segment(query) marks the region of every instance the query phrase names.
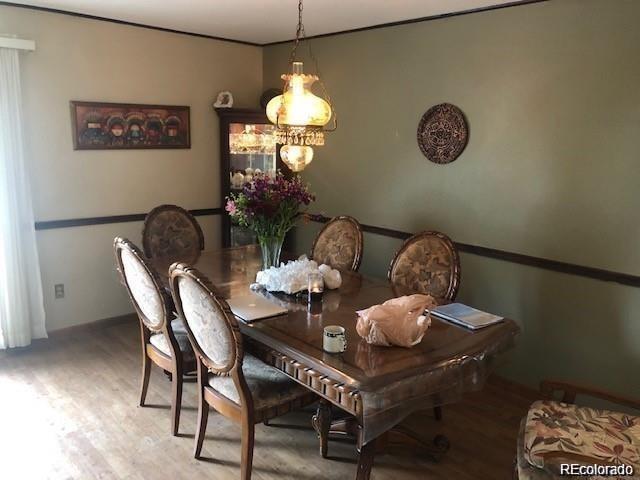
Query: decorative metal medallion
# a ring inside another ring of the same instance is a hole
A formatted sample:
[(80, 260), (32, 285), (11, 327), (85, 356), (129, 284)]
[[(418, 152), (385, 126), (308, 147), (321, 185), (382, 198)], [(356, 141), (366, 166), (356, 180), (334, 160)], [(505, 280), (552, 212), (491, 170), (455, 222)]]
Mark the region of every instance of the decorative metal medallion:
[(454, 161), (462, 152), (465, 148), (468, 140), (468, 126), (463, 113), (459, 108), (452, 104), (444, 103), (432, 107), (424, 114), (418, 126), (417, 133), (418, 144), (422, 152), (430, 161), (440, 164), (445, 164)]

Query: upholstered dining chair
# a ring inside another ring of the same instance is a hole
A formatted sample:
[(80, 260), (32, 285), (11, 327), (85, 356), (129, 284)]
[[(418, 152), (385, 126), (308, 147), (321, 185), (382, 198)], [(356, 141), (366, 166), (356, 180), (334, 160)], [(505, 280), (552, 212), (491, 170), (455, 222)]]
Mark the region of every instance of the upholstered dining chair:
[(204, 247), (204, 237), (201, 227), (195, 218), (190, 212), (179, 206), (166, 204), (152, 209), (147, 215), (143, 226), (142, 239), (144, 253), (148, 258), (163, 259), (163, 265), (167, 269), (172, 263), (177, 262), (195, 263)]
[(184, 373), (195, 371), (195, 358), (182, 319), (174, 318), (172, 298), (161, 285), (155, 270), (149, 266), (141, 251), (131, 241), (117, 236), (114, 241), (116, 261), (122, 282), (125, 286), (139, 319), (140, 325), (142, 352), (142, 376), (139, 405), (144, 407), (148, 388), (152, 363), (171, 374), (172, 390), (171, 413), (172, 424), (171, 429), (174, 436), (178, 435)]
[[(556, 381), (542, 381), (541, 388), (543, 400), (534, 402), (521, 423), (514, 474), (514, 478), (521, 480), (545, 480), (567, 478), (567, 472), (562, 471), (561, 464), (574, 464), (583, 466), (604, 465), (628, 465), (636, 474), (606, 475), (579, 475), (571, 478), (588, 478), (592, 480), (610, 478), (640, 478), (640, 399), (627, 398), (597, 389)], [(633, 414), (579, 406), (574, 403), (578, 395), (588, 396), (625, 407), (639, 413)], [(559, 400), (554, 399), (560, 391), (564, 394)]]
[(457, 294), (460, 281), (460, 263), (457, 249), (449, 237), (442, 233), (434, 231), (426, 231), (416, 234), (407, 239), (395, 255), (388, 270), (388, 280), (402, 292), (428, 294), (441, 301), (453, 301)]
[(315, 401), (316, 396), (278, 370), (244, 351), (243, 341), (239, 326), (226, 301), (216, 293), (209, 280), (195, 269), (184, 264), (177, 263), (170, 267), (170, 280), (171, 290), (178, 313), (185, 321), (186, 330), (196, 355), (199, 405), (194, 457), (200, 459), (208, 418), (209, 406), (241, 425), (242, 430), (241, 449), (241, 479), (247, 480), (251, 478), (254, 441), (254, 425)]
[[(457, 294), (460, 281), (460, 262), (457, 250), (450, 238), (441, 232), (433, 231), (423, 231), (412, 236), (406, 240), (394, 256), (388, 271), (388, 278), (398, 295), (403, 294), (421, 293), (431, 295), (438, 301), (442, 302), (453, 301)], [(442, 420), (442, 408), (438, 406), (433, 409), (436, 420)]]
[(339, 216), (332, 219), (323, 227), (316, 237), (312, 247), (311, 258), (320, 264), (326, 264), (335, 269), (346, 271), (358, 271), (362, 259), (363, 247), (363, 235), (361, 226), (357, 220), (348, 216)]

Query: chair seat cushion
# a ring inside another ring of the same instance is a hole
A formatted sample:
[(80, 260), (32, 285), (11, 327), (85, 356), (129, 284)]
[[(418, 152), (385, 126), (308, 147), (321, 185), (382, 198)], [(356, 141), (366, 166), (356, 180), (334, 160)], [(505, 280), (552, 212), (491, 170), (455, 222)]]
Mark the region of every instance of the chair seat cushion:
[[(174, 334), (179, 347), (183, 355), (183, 361), (191, 361), (195, 359), (195, 356), (191, 345), (189, 341), (183, 321), (179, 318), (172, 320), (171, 324)], [(168, 341), (163, 333), (156, 333), (150, 336), (150, 344), (165, 355), (171, 357), (171, 352)]]
[(525, 455), (524, 441), (527, 417), (522, 419), (522, 420), (518, 437), (517, 451), (517, 455), (515, 468), (517, 473), (516, 478), (518, 480), (553, 480), (554, 476), (542, 469), (529, 463)]
[(631, 465), (635, 472), (640, 472), (640, 417), (623, 413), (584, 407), (552, 401), (536, 401), (529, 409), (524, 427), (523, 443), (519, 453), (530, 465), (551, 473), (559, 473), (559, 464), (563, 463)]
[[(254, 404), (254, 409), (258, 410), (286, 403), (306, 394), (309, 392), (306, 388), (293, 381), (284, 373), (249, 354), (244, 355), (242, 368), (245, 379), (251, 392)], [(239, 395), (231, 376), (221, 376), (210, 373), (209, 380), (209, 386), (235, 403), (240, 404)]]

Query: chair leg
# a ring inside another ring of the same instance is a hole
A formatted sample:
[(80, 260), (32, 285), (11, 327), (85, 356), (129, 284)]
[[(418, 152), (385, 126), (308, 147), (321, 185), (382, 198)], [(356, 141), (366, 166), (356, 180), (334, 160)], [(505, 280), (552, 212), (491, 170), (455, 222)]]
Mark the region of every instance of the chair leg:
[(207, 425), (209, 410), (209, 406), (204, 397), (204, 393), (201, 389), (200, 392), (198, 406), (198, 417), (197, 430), (195, 440), (194, 458), (198, 459), (200, 458)]
[(442, 410), (443, 409), (439, 406), (435, 407), (434, 406), (433, 413), (434, 411), (434, 416), (437, 421), (441, 421), (443, 417)]
[(249, 422), (246, 417), (243, 417), (242, 424), (242, 440), (241, 463), (241, 480), (250, 480), (252, 473), (252, 466), (254, 443), (254, 426), (253, 422)]
[(151, 370), (151, 360), (143, 350), (143, 362), (142, 369), (141, 386), (139, 402), (139, 406), (144, 407), (147, 393)]
[(182, 372), (180, 370), (172, 372), (172, 404), (171, 408), (172, 414), (172, 436), (177, 436), (178, 435), (181, 407), (183, 380)]

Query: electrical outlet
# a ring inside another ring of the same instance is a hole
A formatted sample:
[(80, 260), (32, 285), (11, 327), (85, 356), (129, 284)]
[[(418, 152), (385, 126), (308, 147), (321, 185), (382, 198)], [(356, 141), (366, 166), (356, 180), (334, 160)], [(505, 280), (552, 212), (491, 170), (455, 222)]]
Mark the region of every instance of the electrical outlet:
[(57, 299), (64, 298), (65, 294), (64, 289), (64, 284), (55, 284), (54, 286), (55, 298)]

